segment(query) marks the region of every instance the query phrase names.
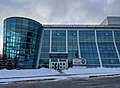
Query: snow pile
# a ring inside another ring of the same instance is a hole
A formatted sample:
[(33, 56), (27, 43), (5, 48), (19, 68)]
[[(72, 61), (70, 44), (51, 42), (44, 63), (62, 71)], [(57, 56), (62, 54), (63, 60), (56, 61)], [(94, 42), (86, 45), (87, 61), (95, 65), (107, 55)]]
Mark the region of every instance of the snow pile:
[(94, 74), (110, 74), (108, 73), (113, 74), (120, 74), (120, 68), (70, 68), (66, 70), (64, 70), (62, 71), (66, 74), (77, 74), (81, 75)]
[(97, 76), (99, 77), (103, 75), (104, 76), (105, 74), (105, 76), (113, 74), (114, 76), (114, 74), (118, 74), (119, 76), (120, 72), (120, 68), (70, 68), (66, 70), (61, 71), (64, 73), (62, 74), (61, 72), (61, 74), (57, 71), (52, 69), (42, 68), (40, 69), (35, 69), (19, 70), (5, 70), (7, 69), (0, 70), (0, 83), (8, 83), (14, 81), (32, 80), (48, 80), (48, 79), (52, 81), (55, 80), (53, 81), (58, 80), (64, 80), (74, 78), (89, 78), (91, 76)]
[[(57, 70), (50, 69), (44, 68), (40, 68), (42, 69), (30, 69), (24, 70), (26, 69), (22, 70), (5, 70), (7, 69), (0, 70), (0, 79), (3, 78), (12, 78), (12, 77), (14, 78), (17, 77), (15, 78), (19, 77), (17, 78), (22, 77), (43, 77), (47, 76), (45, 77), (50, 76), (54, 76), (60, 74)], [(120, 68), (70, 68), (66, 70), (61, 71), (66, 75), (69, 74), (73, 75), (71, 74), (75, 75), (73, 74), (78, 75), (83, 75), (81, 76), (85, 75), (89, 75), (102, 74), (120, 74)]]
[(51, 75), (55, 75), (59, 74), (59, 72), (55, 70), (51, 69), (43, 68), (39, 69), (34, 69), (20, 70), (5, 70), (7, 69), (0, 70), (0, 78), (5, 78), (18, 77), (26, 77), (39, 76), (44, 76)]

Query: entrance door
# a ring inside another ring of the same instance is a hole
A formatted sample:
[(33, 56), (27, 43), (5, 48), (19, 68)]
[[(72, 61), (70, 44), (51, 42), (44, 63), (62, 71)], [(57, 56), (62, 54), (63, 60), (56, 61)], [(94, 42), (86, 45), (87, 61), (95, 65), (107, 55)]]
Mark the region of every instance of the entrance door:
[(52, 69), (61, 70), (67, 68), (66, 66), (67, 66), (66, 62), (51, 62), (51, 67)]
[(66, 67), (66, 62), (60, 62), (59, 65), (59, 69), (65, 69)]
[(52, 69), (58, 69), (58, 63), (56, 62), (51, 62), (52, 67), (51, 65)]
[(68, 52), (50, 52), (49, 55), (49, 68), (52, 69), (59, 69), (57, 70), (62, 69), (68, 68)]

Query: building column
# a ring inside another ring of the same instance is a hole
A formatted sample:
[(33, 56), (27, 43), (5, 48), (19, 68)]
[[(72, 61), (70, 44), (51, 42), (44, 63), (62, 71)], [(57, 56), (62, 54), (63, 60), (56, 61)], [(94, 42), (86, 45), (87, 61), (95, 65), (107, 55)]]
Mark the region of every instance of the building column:
[(40, 38), (41, 42), (39, 43), (39, 47), (37, 59), (36, 68), (38, 68), (38, 67), (40, 63), (39, 64), (40, 58), (41, 51), (43, 39), (44, 30), (42, 30), (41, 36), (41, 40)]
[(117, 47), (115, 40), (114, 31), (112, 30), (113, 41), (114, 43), (115, 49), (120, 63), (120, 57)]
[(49, 69), (52, 69), (52, 65), (50, 57), (49, 60)]
[(59, 62), (59, 57), (58, 59), (58, 64)]
[(77, 30), (77, 39), (78, 51), (78, 57), (81, 58), (81, 55), (79, 42), (79, 30)]
[(97, 38), (97, 34), (95, 29), (95, 41), (97, 49), (98, 56), (100, 64), (100, 67), (103, 67), (102, 64), (101, 58), (98, 45)]
[(68, 52), (68, 31), (66, 29), (66, 52)]
[(68, 57), (66, 60), (66, 68), (68, 68)]
[(52, 30), (50, 30), (50, 49), (49, 49), (51, 53), (52, 40)]

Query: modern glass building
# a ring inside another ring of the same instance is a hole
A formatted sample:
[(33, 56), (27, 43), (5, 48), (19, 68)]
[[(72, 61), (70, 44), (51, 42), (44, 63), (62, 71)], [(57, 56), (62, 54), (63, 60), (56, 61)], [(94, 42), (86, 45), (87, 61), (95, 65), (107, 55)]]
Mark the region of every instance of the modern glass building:
[(13, 59), (18, 56), (19, 62), (19, 67), (22, 68), (36, 68), (45, 67), (58, 69), (62, 69), (72, 67), (74, 66), (73, 61), (74, 60), (80, 60), (79, 66), (92, 67), (120, 67), (120, 17), (108, 17), (99, 25), (42, 25), (39, 23), (33, 20), (25, 18), (19, 17), (13, 17), (5, 19), (4, 24), (4, 52), (4, 57), (9, 57)]
[(13, 62), (16, 57), (18, 60), (19, 69), (20, 68), (36, 68), (38, 52), (39, 48), (38, 49), (41, 38), (41, 34), (43, 29), (42, 30), (42, 25), (40, 23), (30, 19), (21, 17), (11, 17), (4, 20), (4, 36), (3, 40), (4, 40), (3, 46), (3, 51), (4, 59), (12, 59)]

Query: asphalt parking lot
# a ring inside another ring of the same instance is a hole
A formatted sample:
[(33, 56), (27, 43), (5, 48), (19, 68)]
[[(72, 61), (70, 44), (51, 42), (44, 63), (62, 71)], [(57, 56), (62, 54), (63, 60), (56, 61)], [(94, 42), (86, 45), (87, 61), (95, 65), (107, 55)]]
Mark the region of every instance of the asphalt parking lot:
[(85, 79), (75, 78), (69, 80), (53, 81), (34, 81), (18, 82), (6, 84), (0, 84), (0, 88), (120, 88), (120, 77), (110, 77), (108, 78), (96, 78), (92, 79), (94, 78), (89, 79)]

